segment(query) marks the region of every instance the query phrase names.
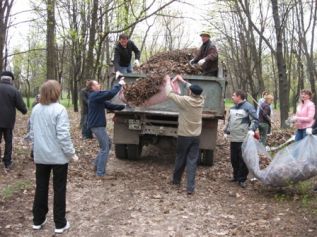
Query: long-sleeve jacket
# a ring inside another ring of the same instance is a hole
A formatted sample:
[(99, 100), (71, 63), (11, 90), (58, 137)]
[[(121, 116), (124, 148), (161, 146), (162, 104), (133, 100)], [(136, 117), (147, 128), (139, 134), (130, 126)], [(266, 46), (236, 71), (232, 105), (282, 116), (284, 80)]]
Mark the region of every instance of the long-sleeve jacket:
[(209, 39), (208, 41), (202, 44), (202, 46), (201, 46), (198, 54), (194, 59), (193, 63), (197, 63), (199, 60), (204, 59), (207, 61), (202, 65), (203, 73), (206, 74), (214, 72), (218, 70), (218, 52), (216, 47)]
[(125, 106), (123, 105), (115, 105), (107, 101), (110, 100), (120, 91), (122, 85), (116, 84), (111, 90), (107, 91), (98, 91), (92, 92), (89, 94), (88, 101), (88, 115), (87, 120), (88, 128), (99, 127), (106, 127), (106, 124), (105, 109), (117, 110), (121, 110), (125, 108)]
[(36, 164), (64, 164), (68, 163), (71, 157), (75, 154), (75, 150), (73, 144), (71, 140), (70, 131), (70, 125), (67, 112), (64, 106), (58, 103), (53, 103), (49, 105), (38, 104), (33, 108), (30, 120), (30, 137), (33, 143), (34, 147), (34, 160)]
[(249, 130), (255, 131), (258, 127), (258, 120), (255, 108), (248, 102), (244, 101), (234, 106), (229, 110), (229, 116), (227, 124), (224, 131), (228, 136), (229, 140), (232, 142), (243, 142), (248, 133)]
[(14, 127), (15, 122), (16, 118), (16, 109), (18, 109), (22, 114), (26, 114), (27, 113), (27, 109), (22, 97), (20, 93), (11, 83), (11, 82), (4, 79), (3, 78), (0, 82), (0, 128), (9, 128), (13, 129)]
[(201, 96), (182, 96), (175, 93), (168, 89), (167, 90), (167, 97), (173, 100), (177, 105), (179, 109), (178, 124), (178, 136), (184, 136), (189, 137), (198, 136), (201, 134), (202, 122), (202, 115), (204, 102), (204, 98)]
[(265, 123), (270, 125), (271, 123), (271, 119), (270, 121), (271, 115), (271, 109), (270, 105), (264, 102), (263, 102), (260, 107), (259, 112), (259, 122), (261, 123)]
[(129, 40), (127, 44), (127, 46), (125, 49), (119, 42), (116, 46), (114, 50), (114, 61), (115, 71), (119, 71), (119, 67), (127, 67), (130, 65), (132, 56), (132, 52), (136, 53), (135, 54), (135, 59), (139, 60), (140, 58), (140, 52), (136, 45), (135, 45), (133, 41)]
[(80, 99), (81, 113), (84, 115), (88, 113), (88, 100), (89, 92), (87, 88), (85, 88), (80, 91)]
[(311, 127), (314, 123), (315, 110), (315, 106), (313, 102), (309, 100), (305, 100), (304, 103), (300, 103), (297, 107), (296, 114), (296, 127), (299, 129), (303, 129)]

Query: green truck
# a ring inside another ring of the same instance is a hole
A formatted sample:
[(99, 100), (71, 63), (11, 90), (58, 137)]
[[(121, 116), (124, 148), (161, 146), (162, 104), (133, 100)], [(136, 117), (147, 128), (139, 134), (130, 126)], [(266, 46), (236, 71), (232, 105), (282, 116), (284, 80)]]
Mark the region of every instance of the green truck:
[[(168, 100), (159, 104), (147, 107), (138, 107), (125, 109), (122, 111), (116, 111), (113, 119), (114, 123), (114, 127), (113, 142), (115, 146), (115, 154), (118, 159), (129, 159), (134, 160), (140, 157), (143, 147), (150, 144), (154, 144), (167, 143), (172, 144), (176, 141), (178, 121), (178, 109), (172, 100)], [(202, 131), (200, 138), (200, 163), (209, 166), (213, 166), (213, 156), (217, 138), (218, 119), (224, 119), (225, 113), (224, 101), (226, 89), (226, 79), (219, 77), (213, 77), (190, 75), (182, 77), (187, 81), (193, 84), (198, 84), (204, 89), (203, 94), (205, 101), (203, 112)], [(127, 84), (131, 83), (135, 80), (145, 78), (145, 75), (135, 74), (124, 74), (125, 80)], [(182, 94), (186, 94), (187, 90), (184, 85), (180, 85)]]

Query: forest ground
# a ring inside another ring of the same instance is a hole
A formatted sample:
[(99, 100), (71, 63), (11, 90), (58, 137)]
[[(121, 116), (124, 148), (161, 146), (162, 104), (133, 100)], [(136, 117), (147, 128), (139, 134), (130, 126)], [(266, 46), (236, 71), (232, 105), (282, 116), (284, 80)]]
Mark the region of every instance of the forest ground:
[[(67, 190), (67, 216), (71, 227), (63, 236), (100, 236), (119, 237), (128, 236), (143, 237), (160, 236), (164, 237), (171, 236), (184, 237), (197, 236), (201, 237), (224, 236), (304, 236), (309, 237), (317, 236), (317, 195), (312, 192), (313, 185), (317, 183), (317, 179), (313, 179), (307, 182), (281, 189), (266, 187), (258, 181), (253, 182), (249, 181), (246, 189), (240, 188), (237, 184), (229, 182), (232, 171), (229, 156), (229, 144), (223, 137), (222, 133), (223, 121), (219, 121), (219, 128), (214, 167), (199, 166), (196, 178), (196, 193), (189, 197), (184, 190), (184, 185), (179, 189), (172, 187), (169, 183), (171, 179), (175, 155), (175, 148), (160, 148), (152, 146), (146, 147), (142, 153), (142, 158), (137, 161), (120, 160), (116, 159), (112, 148), (107, 169), (109, 173), (115, 176), (116, 180), (102, 181), (96, 180), (91, 163), (98, 151), (98, 145), (96, 140), (87, 141), (81, 139), (79, 127), (79, 114), (69, 111), (72, 127), (72, 136), (80, 161), (76, 163), (70, 163)], [(35, 185), (34, 163), (29, 156), (31, 148), (22, 141), (26, 131), (27, 117), (18, 114), (14, 135), (14, 167), (12, 171), (6, 174), (2, 168), (0, 172), (0, 236), (54, 236), (54, 226), (52, 214), (52, 188), (50, 188), (50, 199), (48, 221), (44, 228), (39, 231), (32, 231), (32, 207)], [(108, 132), (112, 134), (112, 125), (111, 116), (108, 116)]]

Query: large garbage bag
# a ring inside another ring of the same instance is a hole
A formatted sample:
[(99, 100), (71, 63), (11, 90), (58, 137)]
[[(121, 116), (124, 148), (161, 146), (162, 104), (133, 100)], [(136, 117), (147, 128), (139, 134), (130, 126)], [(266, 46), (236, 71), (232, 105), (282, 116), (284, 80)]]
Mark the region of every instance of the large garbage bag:
[[(286, 186), (290, 184), (305, 180), (317, 175), (317, 136), (309, 135), (300, 141), (287, 146), (275, 154), (273, 158), (268, 153), (263, 145), (256, 140), (251, 136), (247, 137), (242, 146), (242, 153), (244, 161), (248, 168), (254, 175), (258, 179), (262, 182), (267, 185), (279, 187)], [(260, 156), (265, 156), (272, 160), (270, 164), (264, 169), (260, 169)]]

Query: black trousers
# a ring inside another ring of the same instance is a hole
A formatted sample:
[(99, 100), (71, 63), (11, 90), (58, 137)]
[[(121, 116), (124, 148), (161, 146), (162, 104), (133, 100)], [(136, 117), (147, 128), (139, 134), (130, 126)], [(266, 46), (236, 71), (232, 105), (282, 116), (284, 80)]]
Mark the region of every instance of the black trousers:
[(193, 192), (195, 188), (195, 174), (196, 176), (197, 163), (199, 155), (199, 137), (190, 137), (178, 136), (177, 140), (176, 157), (175, 166), (173, 176), (173, 183), (178, 185), (181, 181), (182, 176), (186, 166), (187, 172), (187, 191), (189, 192)]
[[(11, 128), (0, 128), (0, 144), (2, 141), (2, 137), (4, 137), (5, 145), (5, 149), (4, 153), (3, 162), (5, 166), (6, 167), (10, 166), (12, 162), (12, 145), (13, 133), (13, 129)], [(0, 157), (1, 155), (1, 150), (0, 152)]]
[(242, 152), (241, 148), (242, 146), (242, 142), (231, 142), (230, 145), (231, 162), (233, 169), (233, 178), (237, 181), (241, 182), (245, 182), (247, 180), (247, 176), (249, 172), (247, 167), (243, 160), (242, 156)]
[(65, 227), (67, 221), (65, 217), (66, 207), (66, 188), (67, 180), (68, 164), (60, 165), (52, 165), (36, 164), (36, 188), (34, 201), (33, 206), (33, 221), (34, 225), (39, 225), (43, 223), (46, 217), (48, 210), (48, 200), (49, 182), (51, 170), (53, 170), (53, 178), (54, 200), (54, 206), (53, 210), (55, 226), (57, 228), (61, 228)]

